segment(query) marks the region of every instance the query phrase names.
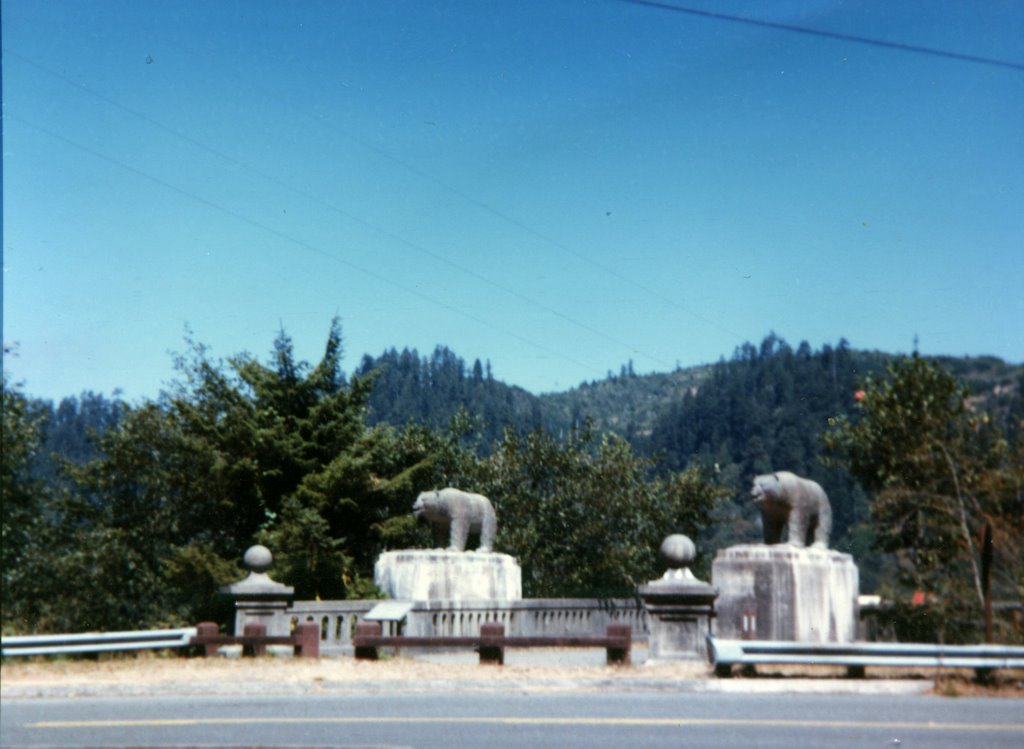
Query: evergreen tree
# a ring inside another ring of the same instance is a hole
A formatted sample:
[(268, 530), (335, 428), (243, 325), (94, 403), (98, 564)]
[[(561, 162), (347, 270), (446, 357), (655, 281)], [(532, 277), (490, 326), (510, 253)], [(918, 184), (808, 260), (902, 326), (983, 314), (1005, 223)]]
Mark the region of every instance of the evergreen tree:
[(75, 489), (62, 500), (45, 535), (52, 547), (40, 557), (45, 576), (69, 586), (59, 606), (37, 614), (34, 626), (66, 630), (128, 628), (194, 621), (217, 614), (216, 588), (239, 577), (237, 563), (247, 546), (262, 539), (274, 548), (280, 580), (295, 585), (297, 596), (332, 598), (367, 594), (373, 588), (367, 579), (376, 556), (386, 543), (416, 536), (411, 525), (387, 525), (391, 518), (408, 514), (410, 496), (432, 483), (432, 443), (387, 427), (367, 428), (364, 419), (371, 378), (344, 379), (340, 367), (342, 348), (340, 326), (333, 322), (323, 357), (314, 367), (296, 360), (290, 338), (282, 331), (266, 364), (244, 354), (222, 362), (211, 360), (205, 347), (195, 344), (177, 361), (181, 379), (162, 400), (124, 409), (117, 424), (98, 439), (99, 456), (85, 465), (65, 465)]

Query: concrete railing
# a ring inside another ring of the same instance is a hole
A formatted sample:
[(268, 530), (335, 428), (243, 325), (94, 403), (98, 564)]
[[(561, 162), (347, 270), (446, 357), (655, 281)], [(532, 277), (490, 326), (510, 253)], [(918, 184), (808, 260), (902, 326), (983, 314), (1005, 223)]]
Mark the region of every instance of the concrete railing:
[(546, 647), (567, 648), (593, 647), (605, 648), (607, 665), (629, 665), (632, 642), (630, 625), (620, 623), (609, 625), (604, 635), (538, 636), (507, 636), (504, 624), (493, 622), (481, 624), (480, 632), (472, 636), (383, 636), (381, 622), (365, 621), (358, 624), (354, 642), (356, 659), (376, 660), (379, 656), (379, 648), (430, 648), (444, 649), (473, 648), (478, 651), (481, 664), (504, 665), (506, 648), (537, 648)]
[(3, 657), (38, 655), (53, 655), (187, 647), (197, 632), (195, 628), (71, 634), (56, 634), (21, 636), (6, 636), (0, 639), (0, 651)]
[[(483, 623), (499, 623), (504, 625), (509, 636), (599, 636), (605, 633), (609, 624), (628, 624), (632, 629), (634, 642), (646, 642), (649, 634), (646, 611), (638, 601), (631, 599), (524, 599), (513, 601), (425, 601), (413, 603), (403, 622), (388, 624), (388, 634), (427, 637), (477, 636)], [(316, 622), (321, 629), (321, 653), (351, 652), (356, 625), (381, 601), (361, 600), (357, 601), (297, 601), (274, 617), (282, 617), (285, 621), (267, 621), (269, 631), (288, 632), (299, 622)], [(243, 631), (245, 612), (240, 611), (236, 630)]]
[(292, 632), (297, 624), (303, 622), (314, 622), (320, 626), (320, 647), (322, 653), (339, 653), (352, 649), (352, 639), (358, 622), (380, 601), (368, 600), (358, 600), (350, 601), (298, 601), (284, 611), (283, 616), (289, 623), (281, 629)]
[(479, 633), (481, 625), (492, 622), (504, 624), (508, 636), (520, 637), (535, 636), (602, 636), (610, 624), (629, 624), (636, 641), (646, 641), (649, 634), (646, 611), (638, 601), (630, 599), (523, 599), (504, 602), (450, 602), (440, 601), (415, 603), (408, 616), (405, 634), (421, 636), (471, 636)]

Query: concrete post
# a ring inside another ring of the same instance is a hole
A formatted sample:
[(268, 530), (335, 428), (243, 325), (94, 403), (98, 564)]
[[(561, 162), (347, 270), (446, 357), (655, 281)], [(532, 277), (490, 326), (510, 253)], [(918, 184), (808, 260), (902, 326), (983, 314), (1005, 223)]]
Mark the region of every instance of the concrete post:
[[(261, 622), (249, 622), (244, 625), (243, 632), (243, 636), (248, 637), (256, 637), (265, 638), (267, 635), (267, 629), (265, 624)], [(254, 656), (262, 656), (266, 655), (266, 642), (243, 646), (243, 653), (248, 652)]]
[(505, 650), (504, 644), (505, 628), (502, 623), (494, 622), (487, 622), (480, 625), (480, 637), (479, 660), (480, 664), (503, 665)]
[[(218, 625), (214, 622), (200, 622), (197, 626), (197, 638), (215, 637), (220, 634)], [(212, 643), (202, 645), (205, 657), (213, 657), (217, 655), (219, 645)]]
[(232, 598), (235, 605), (235, 615), (234, 634), (244, 633), (246, 625), (252, 623), (259, 623), (264, 625), (267, 634), (273, 636), (289, 636), (291, 628), (286, 612), (294, 597), (294, 588), (274, 581), (266, 574), (272, 563), (272, 554), (265, 546), (257, 545), (246, 550), (243, 561), (250, 570), (249, 575), (243, 580), (221, 588), (219, 592)]
[(606, 664), (610, 666), (628, 666), (631, 662), (632, 629), (629, 624), (621, 623), (612, 623), (607, 626), (606, 635), (610, 640), (616, 640), (619, 644), (607, 646)]
[(670, 535), (661, 546), (661, 555), (669, 567), (663, 577), (640, 587), (638, 592), (648, 613), (650, 633), (648, 663), (671, 661), (694, 661), (707, 659), (706, 635), (710, 632), (717, 589), (693, 576), (687, 566), (696, 558), (696, 547), (690, 539), (683, 535)]
[[(382, 624), (378, 621), (372, 621), (362, 620), (356, 623), (355, 637), (380, 637), (382, 634)], [(354, 653), (355, 659), (368, 660), (378, 660), (378, 651), (377, 647), (356, 647)]]
[(296, 650), (296, 655), (300, 655), (303, 657), (317, 659), (319, 655), (320, 636), (321, 632), (318, 624), (314, 622), (301, 622), (296, 625), (294, 635), (297, 641)]

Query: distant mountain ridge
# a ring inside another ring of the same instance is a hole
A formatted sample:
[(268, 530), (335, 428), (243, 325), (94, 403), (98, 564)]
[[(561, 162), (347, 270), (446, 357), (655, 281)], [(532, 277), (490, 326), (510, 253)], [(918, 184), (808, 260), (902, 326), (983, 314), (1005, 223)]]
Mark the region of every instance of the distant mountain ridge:
[[(808, 356), (814, 353), (805, 342), (794, 350), (782, 339), (771, 335), (757, 349), (751, 343), (737, 348), (732, 359), (677, 369), (671, 372), (637, 375), (625, 364), (619, 374), (585, 383), (565, 391), (537, 395), (494, 378), (489, 361), (482, 364), (478, 358), (471, 365), (445, 346), (439, 346), (429, 355), (421, 355), (414, 349), (388, 349), (380, 357), (365, 356), (353, 374), (361, 376), (372, 374), (377, 379), (370, 401), (370, 422), (402, 425), (411, 420), (444, 429), (460, 408), (480, 418), (485, 440), (498, 439), (506, 426), (521, 430), (541, 426), (555, 433), (563, 433), (590, 418), (598, 431), (616, 432), (639, 446), (651, 438), (658, 420), (674, 405), (697, 394), (715, 371), (751, 355), (751, 351), (770, 353), (765, 344), (777, 348), (776, 355), (789, 350)], [(1020, 394), (1024, 364), (1012, 364), (992, 356), (964, 357), (941, 356), (932, 358), (971, 388), (973, 402), (1007, 404)], [(844, 340), (836, 347), (850, 353), (850, 371), (855, 380), (880, 373), (886, 364), (899, 356), (882, 352), (850, 349)]]
[[(777, 364), (759, 375), (762, 387), (799, 361), (828, 355), (836, 349), (848, 354), (847, 390), (870, 374), (879, 372), (897, 355), (851, 349), (844, 343), (815, 352), (803, 343), (794, 350), (782, 339), (770, 335), (758, 348), (749, 343), (736, 349), (732, 358), (662, 373), (636, 375), (627, 364), (616, 374), (560, 392), (537, 395), (494, 378), (489, 362), (477, 360), (470, 364), (443, 345), (424, 356), (413, 350), (389, 349), (378, 357), (364, 356), (352, 374), (376, 378), (369, 400), (369, 422), (401, 426), (411, 421), (444, 430), (461, 409), (477, 419), (481, 440), (485, 445), (499, 439), (506, 426), (521, 431), (542, 427), (560, 436), (589, 418), (597, 430), (618, 433), (643, 451), (666, 450), (666, 419), (689, 418), (678, 411), (689, 398), (692, 407), (716, 376), (720, 387), (740, 369), (753, 363), (762, 369), (775, 359)], [(34, 407), (47, 421), (47, 449), (75, 462), (83, 462), (95, 452), (86, 435), (91, 429), (99, 433), (116, 423), (124, 403), (85, 391), (80, 396), (64, 398), (58, 403), (33, 398)], [(1005, 415), (1010, 428), (1015, 428), (1010, 415), (1018, 413), (1024, 388), (1024, 364), (1012, 364), (992, 356), (966, 357), (931, 357), (971, 388), (970, 403)], [(756, 381), (733, 385), (734, 392), (755, 392)], [(679, 465), (687, 459), (668, 450), (667, 465)], [(823, 378), (835, 380), (840, 372), (818, 372)], [(728, 407), (720, 403), (713, 407), (721, 411)], [(803, 376), (814, 379), (813, 369)]]

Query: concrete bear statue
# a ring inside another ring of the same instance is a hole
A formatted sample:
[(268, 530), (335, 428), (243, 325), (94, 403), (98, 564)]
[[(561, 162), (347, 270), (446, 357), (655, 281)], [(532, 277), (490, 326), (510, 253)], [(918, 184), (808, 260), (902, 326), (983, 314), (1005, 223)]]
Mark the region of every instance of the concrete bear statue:
[(764, 543), (769, 544), (783, 543), (783, 528), (788, 524), (788, 544), (797, 547), (811, 545), (815, 548), (827, 549), (832, 525), (832, 513), (827, 495), (819, 484), (786, 471), (779, 471), (771, 474), (759, 475), (754, 478), (751, 493), (754, 502), (761, 510), (764, 532)]
[(492, 552), (496, 533), (496, 515), (490, 500), (482, 495), (467, 492), (454, 488), (421, 492), (413, 506), (414, 517), (427, 519), (434, 528), (435, 539), (442, 543), (447, 535), (448, 550), (464, 551), (470, 534), (479, 534), (480, 539), (478, 551)]

